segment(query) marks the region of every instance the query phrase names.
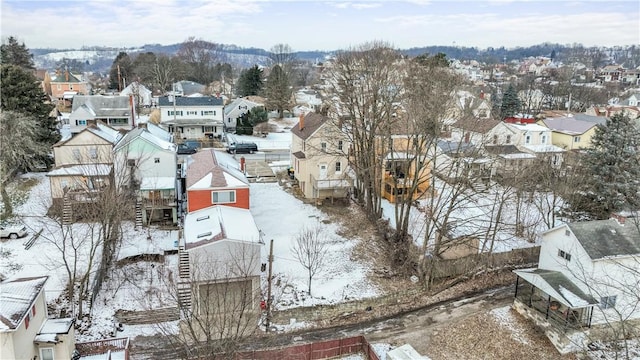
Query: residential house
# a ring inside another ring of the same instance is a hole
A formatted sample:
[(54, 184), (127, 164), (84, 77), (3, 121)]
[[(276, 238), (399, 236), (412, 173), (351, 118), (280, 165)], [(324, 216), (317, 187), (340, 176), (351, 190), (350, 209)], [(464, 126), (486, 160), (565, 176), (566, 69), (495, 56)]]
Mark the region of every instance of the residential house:
[(0, 282), (0, 359), (40, 359), (44, 360), (65, 359), (80, 359), (93, 355), (101, 355), (101, 359), (115, 358), (129, 360), (129, 343), (127, 338), (101, 340), (87, 343), (75, 343), (74, 318), (49, 318), (44, 289), (48, 276), (42, 276), (7, 280)]
[[(261, 288), (260, 281), (262, 258), (262, 247), (259, 231), (249, 210), (225, 205), (216, 205), (193, 211), (186, 215), (184, 223), (184, 234), (179, 247), (179, 267), (178, 300), (183, 318), (205, 314), (199, 323), (208, 329), (192, 329), (198, 332), (204, 330), (222, 334), (228, 334), (234, 330), (219, 331), (207, 327), (226, 326), (230, 327), (242, 323), (239, 329), (255, 329), (260, 311)], [(212, 316), (228, 320), (207, 322)]]
[(175, 134), (177, 139), (186, 139), (213, 138), (222, 136), (224, 127), (223, 122), (224, 111), (222, 98), (212, 97), (186, 97), (173, 96), (169, 97), (159, 97), (158, 102), (160, 110), (161, 121), (160, 126), (169, 132)]
[(191, 212), (215, 205), (224, 205), (246, 209), (250, 208), (249, 182), (244, 173), (237, 166), (237, 162), (228, 154), (208, 149), (193, 154), (186, 170), (186, 179), (185, 183), (187, 198), (187, 211)]
[(599, 73), (599, 77), (606, 82), (615, 82), (620, 81), (622, 73), (625, 69), (621, 66), (616, 64), (610, 64), (612, 65), (607, 65), (602, 68)]
[(120, 92), (120, 96), (127, 96), (133, 95), (136, 105), (142, 107), (150, 107), (152, 104), (152, 91), (143, 85), (138, 82), (132, 82)]
[(177, 158), (176, 145), (171, 140), (170, 134), (152, 123), (145, 123), (127, 133), (117, 144), (114, 148), (114, 161), (116, 185), (126, 187), (133, 191), (137, 194), (137, 205), (139, 225), (155, 222), (162, 222), (166, 224), (177, 224), (178, 216), (177, 195), (180, 191), (177, 179)]
[(625, 113), (633, 119), (640, 118), (640, 106), (621, 105), (617, 104), (616, 105), (596, 106), (592, 106), (585, 111), (586, 114), (589, 115), (610, 118), (610, 117), (619, 113)]
[(457, 101), (456, 106), (452, 111), (451, 117), (455, 118), (459, 118), (465, 115), (471, 115), (476, 118), (483, 119), (491, 119), (491, 104), (489, 100), (490, 94), (486, 94), (481, 90), (478, 97), (469, 91), (461, 90), (456, 93)]
[(74, 349), (74, 330), (72, 318), (62, 319), (48, 319), (48, 313), (44, 289), (48, 276), (21, 278), (3, 281), (0, 286), (0, 358), (7, 359), (70, 359)]
[(421, 197), (431, 186), (431, 168), (426, 150), (416, 152), (414, 146), (414, 141), (417, 141), (416, 135), (408, 135), (408, 130), (404, 129), (400, 131), (395, 130), (396, 134), (391, 135), (391, 140), (388, 149), (380, 149), (383, 158), (382, 181), (381, 196), (391, 202), (394, 202), (409, 198), (415, 200)]
[(538, 267), (514, 271), (517, 276), (514, 308), (540, 326), (561, 353), (566, 353), (576, 347), (580, 349), (587, 345), (582, 341), (590, 342), (609, 337), (630, 336), (621, 327), (623, 320), (627, 330), (640, 326), (640, 304), (637, 296), (640, 260), (640, 232), (632, 221), (621, 216), (610, 219), (563, 224), (543, 233)]
[(553, 167), (558, 167), (562, 164), (564, 149), (552, 144), (552, 131), (547, 127), (536, 124), (506, 124), (511, 128), (515, 129), (517, 134), (514, 138), (518, 139), (515, 145), (524, 152), (532, 154), (538, 158), (547, 159)]
[(180, 97), (200, 97), (205, 96), (207, 88), (206, 86), (193, 81), (189, 81), (183, 80), (185, 81), (180, 81), (172, 84), (173, 91), (173, 95)]
[(592, 116), (595, 121), (582, 120), (583, 117), (589, 115), (585, 115), (580, 117), (568, 116), (542, 119), (537, 123), (548, 128), (552, 131), (551, 140), (552, 144), (561, 148), (568, 150), (586, 149), (591, 147), (591, 139), (596, 129), (598, 124), (605, 124), (606, 118)]
[(101, 121), (110, 126), (117, 129), (129, 130), (134, 127), (134, 120), (133, 109), (129, 96), (77, 95), (73, 97), (73, 103), (68, 125), (72, 134), (80, 132), (90, 124)]
[(90, 87), (87, 81), (86, 82), (80, 74), (73, 74), (67, 70), (62, 71), (56, 71), (56, 74), (50, 78), (48, 87), (51, 91), (50, 95), (53, 99), (57, 99), (59, 101), (71, 101), (70, 97), (65, 98), (65, 93), (68, 94), (74, 93), (80, 95), (88, 95), (90, 92)]
[(224, 124), (223, 124), (225, 132), (231, 132), (235, 131), (239, 119), (250, 110), (254, 108), (254, 107), (263, 106), (246, 98), (238, 98), (227, 104), (224, 108)]
[(113, 162), (112, 152), (113, 146), (124, 136), (121, 132), (100, 122), (90, 125), (74, 136), (64, 139), (53, 145), (55, 167), (47, 175), (50, 180), (51, 194), (54, 204), (62, 202), (63, 198), (67, 197), (74, 201), (81, 202), (93, 202), (97, 196), (108, 187), (112, 180)]
[(640, 85), (640, 66), (638, 66), (638, 67), (634, 69), (624, 70), (621, 76), (621, 80), (623, 84), (627, 85), (636, 86)]
[(492, 171), (491, 160), (487, 158), (481, 153), (479, 148), (472, 144), (459, 141), (445, 140), (444, 139), (437, 142), (435, 150), (435, 165), (432, 171), (440, 177), (461, 181), (472, 181), (470, 185), (474, 186), (479, 185), (478, 181), (486, 183), (491, 180), (493, 174)]
[(300, 116), (299, 121), (291, 130), (292, 137), (291, 150), (291, 162), (294, 176), (298, 183), (303, 195), (306, 199), (321, 200), (347, 197), (352, 186), (352, 178), (349, 174), (348, 163), (348, 151), (350, 145), (347, 138), (340, 130), (332, 120), (325, 116), (315, 113), (309, 113)]

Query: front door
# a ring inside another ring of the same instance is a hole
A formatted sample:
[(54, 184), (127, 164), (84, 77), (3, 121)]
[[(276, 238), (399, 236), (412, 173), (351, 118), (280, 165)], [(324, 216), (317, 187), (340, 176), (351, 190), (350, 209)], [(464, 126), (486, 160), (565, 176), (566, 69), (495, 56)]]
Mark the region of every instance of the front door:
[(326, 179), (327, 175), (327, 165), (325, 164), (320, 164), (319, 167), (320, 167), (319, 172), (319, 179), (322, 180)]

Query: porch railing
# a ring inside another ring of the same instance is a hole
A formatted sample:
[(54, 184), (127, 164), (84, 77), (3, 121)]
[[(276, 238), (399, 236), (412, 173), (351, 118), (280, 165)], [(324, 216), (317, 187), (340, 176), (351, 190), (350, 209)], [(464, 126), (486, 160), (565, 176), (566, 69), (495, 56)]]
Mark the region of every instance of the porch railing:
[(559, 328), (566, 329), (582, 329), (590, 327), (590, 323), (592, 311), (592, 307), (578, 308), (569, 308), (561, 304), (554, 298), (542, 293), (537, 289), (532, 289), (532, 285), (525, 282), (525, 284), (519, 284), (516, 299), (527, 306), (534, 309), (552, 324)]

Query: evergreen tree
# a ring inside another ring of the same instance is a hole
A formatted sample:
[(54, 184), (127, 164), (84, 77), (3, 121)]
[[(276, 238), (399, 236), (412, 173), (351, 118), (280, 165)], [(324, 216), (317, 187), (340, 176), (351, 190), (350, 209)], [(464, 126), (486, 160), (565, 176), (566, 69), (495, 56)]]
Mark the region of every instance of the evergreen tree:
[(284, 110), (289, 108), (292, 92), (290, 87), (288, 78), (284, 70), (279, 65), (275, 65), (272, 69), (265, 86), (266, 105), (271, 109), (278, 111), (278, 118), (283, 118)]
[(450, 64), (449, 60), (446, 59), (446, 54), (440, 52), (435, 55), (431, 56), (427, 53), (417, 56), (415, 59), (418, 63), (424, 66), (431, 67), (448, 67)]
[(133, 82), (136, 79), (133, 79), (133, 70), (134, 68), (132, 60), (126, 52), (120, 52), (117, 56), (112, 64), (109, 75), (109, 89), (112, 89), (120, 91), (126, 87), (126, 84)]
[(1, 63), (5, 65), (15, 65), (27, 69), (35, 69), (33, 61), (32, 56), (27, 48), (24, 43), (19, 44), (16, 38), (11, 36), (7, 39), (7, 43), (0, 46), (1, 59)]
[(263, 72), (256, 64), (254, 66), (241, 72), (240, 76), (238, 81), (237, 92), (239, 96), (245, 96), (258, 95), (261, 93), (263, 86)]
[(592, 145), (583, 156), (581, 163), (581, 170), (578, 174), (581, 186), (568, 196), (569, 216), (575, 219), (604, 219), (609, 217), (612, 212), (628, 209), (636, 210), (640, 209), (640, 130), (627, 113), (619, 113), (614, 115), (603, 125), (598, 126), (591, 140)]
[(266, 110), (262, 107), (255, 107), (246, 113), (242, 115), (238, 122), (236, 129), (236, 133), (238, 134), (253, 135), (253, 127), (260, 123), (266, 122), (268, 119), (268, 114)]
[[(2, 90), (0, 93), (0, 103), (2, 111), (12, 111), (24, 114), (26, 116), (35, 118), (38, 128), (36, 133), (38, 142), (47, 146), (51, 146), (60, 139), (56, 126), (56, 118), (49, 116), (54, 106), (46, 102), (46, 96), (39, 83), (31, 71), (15, 65), (1, 65)], [(47, 156), (42, 161), (50, 162)]]
[(520, 111), (521, 107), (521, 103), (517, 93), (515, 89), (511, 83), (505, 92), (504, 92), (500, 109), (501, 116), (503, 120), (508, 117), (511, 117), (515, 115)]

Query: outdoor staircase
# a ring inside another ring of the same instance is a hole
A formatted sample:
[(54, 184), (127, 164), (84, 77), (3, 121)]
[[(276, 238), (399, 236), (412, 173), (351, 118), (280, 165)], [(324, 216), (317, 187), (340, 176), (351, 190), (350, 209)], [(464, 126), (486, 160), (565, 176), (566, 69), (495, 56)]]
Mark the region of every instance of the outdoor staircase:
[(186, 314), (190, 313), (192, 300), (191, 293), (191, 278), (189, 258), (189, 253), (185, 251), (179, 251), (178, 274), (177, 290), (178, 298), (178, 304), (182, 314)]
[(135, 228), (142, 228), (143, 224), (142, 208), (142, 204), (140, 199), (136, 199), (135, 208)]
[(70, 199), (69, 198), (68, 194), (65, 194), (63, 198), (62, 215), (62, 221), (63, 225), (71, 225), (73, 222), (73, 212), (72, 203)]
[(482, 193), (487, 191), (488, 187), (486, 182), (479, 180), (472, 182), (472, 188), (477, 192)]

